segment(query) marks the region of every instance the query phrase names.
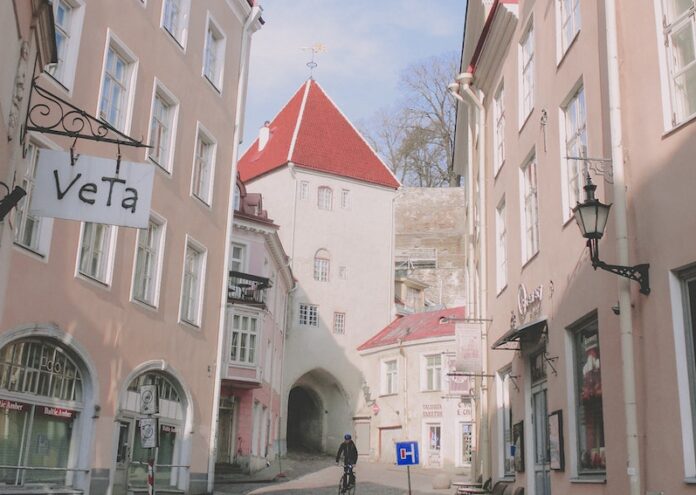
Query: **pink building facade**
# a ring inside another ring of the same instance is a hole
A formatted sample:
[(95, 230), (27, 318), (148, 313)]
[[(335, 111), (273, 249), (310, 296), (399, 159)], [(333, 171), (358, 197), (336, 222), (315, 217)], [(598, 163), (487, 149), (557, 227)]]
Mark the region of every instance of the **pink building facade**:
[[(688, 53), (693, 53), (693, 2), (659, 2), (495, 1), (469, 1), (461, 73), (451, 88), (460, 100), (456, 156), (470, 199), (467, 211), (472, 316), (487, 320), (485, 373), (492, 376), (482, 399), (485, 428), (479, 434), (480, 473), (510, 484), (504, 493), (553, 494), (622, 494), (693, 493), (696, 489), (694, 442), (694, 309), (693, 190), (696, 180), (692, 164), (696, 90)], [(584, 241), (573, 219), (573, 206), (584, 201), (585, 163), (602, 203), (614, 203), (598, 257), (607, 263), (630, 266), (649, 262), (649, 296), (640, 292), (640, 284), (592, 267)], [(611, 57), (613, 36), (617, 37), (617, 58)]]
[(288, 302), (292, 295), (294, 282), (288, 258), (278, 237), (278, 228), (268, 216), (263, 207), (261, 195), (247, 192), (243, 184), (238, 181), (235, 205), (234, 231), (230, 248), (230, 279), (225, 329), (225, 340), (218, 431), (218, 445), (217, 462), (233, 464), (245, 471), (252, 472), (264, 467), (278, 452), (278, 443), (281, 402), (280, 392), (286, 332)]
[[(0, 33), (4, 71), (2, 91), (3, 128), (13, 141), (2, 140), (2, 181), (24, 187), (28, 194), (2, 223), (0, 275), (2, 310), (0, 317), (0, 493), (55, 493), (130, 494), (146, 492), (146, 461), (154, 457), (156, 486), (174, 493), (209, 493), (212, 488), (218, 407), (220, 360), (227, 302), (227, 251), (232, 228), (232, 206), (237, 150), (251, 34), (260, 27), (260, 10), (245, 0), (132, 0), (113, 2), (94, 0), (56, 0), (48, 7), (54, 21), (48, 32), (56, 41), (56, 64), (46, 67), (51, 58), (43, 55), (37, 61), (38, 84), (50, 93), (102, 121), (151, 147), (137, 148), (34, 131), (22, 136), (37, 40), (41, 40), (39, 2), (2, 2)], [(113, 159), (121, 152), (123, 159), (154, 168), (154, 185), (147, 229), (35, 216), (30, 213), (37, 159), (45, 149), (68, 151), (73, 145), (75, 153)], [(142, 435), (141, 386), (155, 384), (159, 401), (156, 450), (146, 448)], [(8, 97), (7, 81), (13, 79), (14, 95)], [(31, 106), (43, 101), (34, 91)], [(26, 57), (20, 41), (28, 41)], [(16, 105), (20, 88), (25, 94)]]

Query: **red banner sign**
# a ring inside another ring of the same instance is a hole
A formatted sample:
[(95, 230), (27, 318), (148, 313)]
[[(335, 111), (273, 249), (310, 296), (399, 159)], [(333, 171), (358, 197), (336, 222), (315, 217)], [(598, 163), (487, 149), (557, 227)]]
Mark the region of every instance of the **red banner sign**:
[(0, 409), (6, 409), (4, 410), (23, 412), (27, 411), (29, 405), (22, 403), (13, 401), (5, 400), (0, 400)]
[(45, 415), (67, 419), (71, 419), (75, 417), (76, 413), (75, 411), (70, 410), (57, 407), (41, 406), (37, 408), (41, 413)]

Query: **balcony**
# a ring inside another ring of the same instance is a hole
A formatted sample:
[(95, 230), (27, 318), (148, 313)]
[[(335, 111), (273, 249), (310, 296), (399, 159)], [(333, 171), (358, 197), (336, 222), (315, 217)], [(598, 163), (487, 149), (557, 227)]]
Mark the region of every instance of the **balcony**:
[(235, 271), (229, 271), (228, 294), (228, 303), (244, 304), (265, 307), (266, 290), (272, 286), (270, 279), (258, 276)]

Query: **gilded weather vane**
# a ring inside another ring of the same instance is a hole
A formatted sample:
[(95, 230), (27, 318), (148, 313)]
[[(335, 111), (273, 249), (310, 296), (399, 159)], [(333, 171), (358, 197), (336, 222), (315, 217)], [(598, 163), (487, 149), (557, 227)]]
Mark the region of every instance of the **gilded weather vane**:
[(311, 60), (305, 64), (310, 70), (310, 79), (313, 79), (313, 70), (319, 65), (315, 61), (315, 55), (319, 53), (323, 53), (327, 51), (326, 46), (323, 44), (318, 42), (313, 45), (308, 47), (302, 47), (301, 49), (304, 51), (311, 51)]

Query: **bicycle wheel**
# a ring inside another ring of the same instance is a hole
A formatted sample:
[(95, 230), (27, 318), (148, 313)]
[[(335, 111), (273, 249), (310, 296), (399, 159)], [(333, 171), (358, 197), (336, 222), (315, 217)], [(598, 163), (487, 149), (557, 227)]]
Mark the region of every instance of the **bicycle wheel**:
[(346, 492), (346, 490), (344, 486), (344, 477), (343, 474), (339, 480), (338, 489), (338, 494), (341, 495), (345, 494)]

